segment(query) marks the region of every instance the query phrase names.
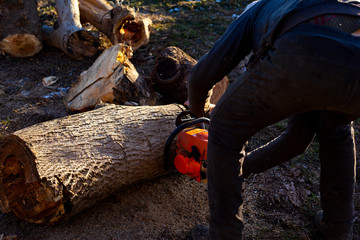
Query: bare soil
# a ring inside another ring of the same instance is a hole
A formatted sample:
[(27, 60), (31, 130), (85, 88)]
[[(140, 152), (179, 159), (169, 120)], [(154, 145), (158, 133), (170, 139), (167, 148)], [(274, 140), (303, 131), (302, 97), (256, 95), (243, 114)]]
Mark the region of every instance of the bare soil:
[[(190, 239), (189, 230), (197, 224), (207, 225), (209, 217), (207, 202), (207, 186), (196, 182), (185, 176), (175, 173), (148, 181), (118, 192), (87, 210), (66, 221), (52, 226), (31, 224), (18, 220), (12, 213), (4, 214), (0, 213), (0, 240), (7, 239), (56, 239), (61, 240), (76, 239), (107, 239), (111, 240), (130, 239)], [(306, 153), (286, 163), (260, 174), (251, 176), (246, 183), (244, 211), (245, 224), (244, 239), (320, 239), (313, 224), (313, 214), (320, 208), (319, 199), (319, 175), (318, 146), (316, 139)], [(83, 61), (74, 61), (59, 50), (54, 48), (44, 47), (40, 53), (30, 58), (14, 58), (4, 53), (0, 53), (0, 134), (5, 135), (37, 123), (63, 117), (72, 113), (68, 111), (63, 103), (63, 99), (67, 91), (77, 80), (81, 72), (89, 68), (107, 44), (103, 44), (99, 50), (99, 54)], [(171, 45), (177, 42), (170, 33), (164, 34), (165, 30), (161, 28), (167, 24), (174, 15), (169, 9), (156, 11), (149, 6), (148, 10), (141, 13), (151, 17), (155, 25), (152, 31), (152, 38), (150, 44), (135, 52), (132, 61), (140, 73), (145, 76), (150, 74), (155, 63), (154, 59), (164, 46)], [(286, 122), (281, 122), (265, 129), (253, 137), (249, 144), (249, 149), (259, 146), (274, 138), (285, 129)], [(201, 47), (194, 47), (187, 45), (178, 46), (197, 59), (209, 49), (213, 41), (203, 42)], [(217, 11), (230, 21), (233, 13), (239, 13), (241, 9), (225, 8), (219, 7)], [(55, 75), (59, 80), (50, 87), (43, 87), (42, 78)], [(177, 17), (195, 20), (194, 9), (179, 12)], [(242, 73), (244, 67), (240, 65), (228, 76), (234, 79)], [(355, 222), (354, 239), (360, 240), (360, 220)], [(358, 214), (360, 209), (360, 189), (357, 185), (355, 204)], [(42, 21), (45, 22), (52, 19), (53, 11), (42, 13)], [(360, 143), (360, 129), (359, 122), (355, 122), (356, 143)], [(184, 26), (177, 26), (175, 21), (173, 28), (166, 31), (174, 31)], [(183, 7), (182, 2), (169, 8)], [(46, 5), (46, 1), (39, 4)]]

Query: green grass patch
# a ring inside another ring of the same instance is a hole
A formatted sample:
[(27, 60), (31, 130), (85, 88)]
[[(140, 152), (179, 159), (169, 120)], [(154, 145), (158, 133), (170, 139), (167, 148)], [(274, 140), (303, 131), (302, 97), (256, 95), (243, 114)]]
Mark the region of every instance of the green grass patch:
[(13, 121), (9, 118), (11, 117), (8, 117), (4, 120), (0, 120), (0, 124), (3, 125), (11, 124)]
[(160, 1), (151, 0), (149, 1), (124, 1), (124, 3), (136, 8), (141, 13), (147, 14), (153, 20), (150, 43), (157, 48), (159, 44), (162, 47), (175, 46), (180, 48), (196, 59), (198, 59), (209, 50), (225, 31), (228, 25), (235, 19), (231, 18), (233, 14), (240, 14), (242, 10), (243, 1), (235, 1), (236, 4), (228, 5), (225, 0), (220, 3), (213, 1)]

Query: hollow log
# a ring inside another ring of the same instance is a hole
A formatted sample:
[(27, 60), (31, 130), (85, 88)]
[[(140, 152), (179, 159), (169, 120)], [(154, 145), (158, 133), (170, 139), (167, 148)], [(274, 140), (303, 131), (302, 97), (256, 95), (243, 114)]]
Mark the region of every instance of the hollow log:
[[(176, 47), (172, 46), (164, 49), (157, 58), (155, 66), (152, 73), (151, 80), (154, 84), (154, 89), (158, 92), (166, 97), (173, 99), (176, 103), (183, 103), (187, 100), (188, 96), (188, 82), (191, 76), (191, 72), (197, 61), (190, 56), (182, 50)], [(228, 85), (228, 79), (229, 78), (225, 77), (213, 87), (210, 102), (215, 105), (225, 91)]]
[(42, 28), (42, 34), (44, 41), (47, 45), (55, 47), (60, 49), (72, 58), (76, 60), (81, 60), (87, 57), (90, 57), (96, 54), (98, 50), (98, 38), (90, 31), (85, 30), (81, 25), (80, 20), (79, 5), (78, 0), (56, 0), (56, 4), (55, 7), (58, 14), (58, 18), (56, 22), (53, 27), (45, 25)]
[(0, 0), (0, 50), (1, 50), (15, 57), (29, 57), (34, 55), (42, 49), (41, 27), (40, 20), (37, 10), (37, 1), (35, 0), (22, 1)]
[(127, 43), (135, 50), (149, 42), (150, 33), (149, 28), (152, 22), (151, 19), (147, 18), (141, 19), (136, 17), (136, 14), (134, 9), (124, 5), (113, 7), (105, 0), (79, 0), (80, 6), (80, 18), (82, 23), (88, 22), (97, 28), (98, 30), (106, 35), (114, 45), (120, 43)]
[(72, 216), (93, 205), (98, 201), (130, 185), (153, 178), (165, 173), (163, 166), (163, 151), (167, 139), (175, 127), (175, 118), (185, 107), (176, 104), (157, 106), (142, 106), (136, 107), (113, 105), (113, 104), (92, 111), (76, 114), (63, 118), (41, 123), (15, 132), (0, 140), (0, 210), (5, 213), (12, 211), (17, 217), (28, 222), (41, 223), (54, 223)]
[(125, 102), (135, 102), (141, 105), (155, 105), (156, 99), (150, 80), (140, 77), (134, 66), (128, 59), (132, 53), (129, 48), (121, 44), (117, 44), (107, 49), (101, 54), (90, 68), (82, 73), (78, 81), (69, 91), (66, 97), (65, 102), (67, 108), (73, 111), (85, 111), (94, 108), (100, 101), (120, 104), (125, 104)]

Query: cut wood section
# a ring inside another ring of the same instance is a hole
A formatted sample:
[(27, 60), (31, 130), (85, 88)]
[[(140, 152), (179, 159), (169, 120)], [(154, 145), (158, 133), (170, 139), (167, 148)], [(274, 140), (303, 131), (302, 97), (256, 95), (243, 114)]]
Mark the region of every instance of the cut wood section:
[[(190, 56), (182, 50), (176, 47), (172, 46), (164, 49), (157, 58), (156, 62), (151, 78), (154, 85), (155, 90), (165, 96), (173, 100), (178, 103), (183, 104), (187, 100), (188, 96), (188, 83), (191, 76), (191, 72), (197, 61)], [(221, 81), (214, 86), (212, 90), (212, 94), (210, 100), (211, 103), (216, 104), (225, 91), (228, 85), (228, 78), (224, 77)]]
[(120, 43), (127, 43), (135, 50), (149, 42), (150, 34), (149, 28), (152, 23), (151, 19), (147, 18), (141, 19), (136, 17), (136, 14), (134, 9), (124, 5), (113, 7), (105, 0), (79, 0), (80, 6), (80, 10), (81, 22), (88, 22), (97, 28), (98, 30), (106, 35), (114, 45)]
[(30, 57), (39, 52), (42, 48), (41, 25), (39, 16), (37, 10), (37, 0), (19, 1), (2, 0), (4, 1), (0, 1), (0, 50), (1, 50), (15, 57)]
[(121, 104), (129, 101), (138, 103), (140, 105), (156, 105), (155, 93), (153, 90), (149, 79), (141, 78), (133, 65), (128, 59), (132, 53), (129, 48), (121, 44), (117, 44), (105, 50), (88, 70), (82, 73), (79, 80), (69, 91), (64, 102), (68, 108), (73, 111), (85, 111), (94, 108), (100, 101)]
[(135, 20), (126, 22), (123, 26), (118, 32), (118, 38), (115, 39), (115, 43), (120, 43), (124, 42), (129, 44), (132, 48), (134, 52), (136, 50), (139, 48), (144, 45), (148, 44), (150, 37), (150, 27), (153, 21), (149, 18), (145, 18), (141, 19), (137, 18)]
[(72, 58), (76, 60), (81, 60), (87, 57), (90, 57), (96, 54), (98, 50), (98, 40), (93, 33), (84, 29), (81, 24), (80, 21), (79, 5), (78, 0), (56, 0), (56, 4), (55, 7), (58, 14), (58, 18), (56, 23), (51, 27), (44, 25), (42, 28), (42, 32), (44, 41), (47, 45), (55, 47), (60, 49)]
[(16, 132), (2, 139), (0, 143), (0, 206), (2, 212), (12, 212), (19, 218), (28, 222), (41, 223), (54, 223), (71, 216), (93, 205), (98, 201), (132, 184), (150, 179), (165, 173), (163, 167), (163, 155), (165, 142), (175, 127), (175, 118), (185, 108), (181, 105), (171, 104), (172, 105), (128, 107), (116, 105), (110, 105), (94, 110), (38, 124)]

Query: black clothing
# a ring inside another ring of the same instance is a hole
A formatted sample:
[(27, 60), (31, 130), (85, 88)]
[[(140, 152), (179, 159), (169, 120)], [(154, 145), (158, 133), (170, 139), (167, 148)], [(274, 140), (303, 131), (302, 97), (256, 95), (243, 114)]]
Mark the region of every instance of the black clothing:
[[(241, 239), (243, 226), (242, 215), (242, 164), (245, 156), (244, 145), (252, 135), (267, 126), (286, 118), (308, 112), (316, 112), (320, 115), (312, 119), (319, 124), (315, 129), (310, 129), (304, 141), (303, 146), (312, 139), (314, 132), (319, 135), (321, 166), (321, 201), (324, 212), (323, 228), (328, 239), (351, 240), (354, 217), (354, 206), (353, 202), (355, 179), (355, 162), (354, 139), (351, 121), (360, 117), (360, 38), (325, 26), (320, 26), (309, 23), (295, 23), (293, 16), (306, 21), (312, 18), (302, 17), (298, 13), (311, 6), (321, 3), (348, 4), (330, 1), (262, 0), (232, 23), (224, 35), (215, 45), (209, 53), (201, 59), (195, 68), (189, 84), (190, 110), (198, 115), (202, 114), (207, 91), (234, 67), (253, 49), (256, 53), (252, 58), (247, 70), (239, 79), (232, 83), (218, 103), (211, 115), (208, 149), (208, 188), (210, 211), (210, 239)], [(351, 6), (350, 15), (360, 14), (360, 9)], [(322, 15), (332, 12), (320, 11)], [(295, 146), (290, 151), (299, 151)], [(359, 5), (359, 0), (351, 2)], [(293, 9), (297, 11), (289, 16)], [(295, 153), (287, 153), (289, 157)], [(286, 17), (288, 22), (282, 20)]]
[(247, 72), (231, 85), (217, 105), (212, 114), (209, 132), (208, 157), (208, 175), (210, 214), (210, 239), (240, 239), (243, 226), (241, 210), (242, 206), (242, 199), (241, 194), (243, 179), (240, 169), (245, 155), (243, 147), (247, 140), (255, 133), (267, 126), (288, 117), (305, 112), (320, 111), (324, 117), (316, 131), (320, 133), (321, 179), (321, 198), (328, 239), (351, 239), (354, 216), (354, 207), (353, 202), (355, 178), (354, 165), (355, 165), (354, 148), (351, 121), (360, 116), (360, 39), (349, 34), (345, 34), (322, 27), (310, 24), (303, 24), (286, 33), (275, 42), (274, 49), (269, 51), (265, 56), (255, 59), (250, 65)]
[(242, 168), (244, 178), (248, 178), (250, 174), (255, 174), (263, 172), (271, 168), (279, 165), (303, 153), (311, 143), (315, 136), (319, 125), (319, 121), (321, 113), (320, 111), (315, 111), (313, 112), (307, 112), (296, 115), (289, 118), (286, 130), (279, 136), (268, 143), (246, 154)]
[(209, 52), (201, 58), (195, 67), (192, 75), (189, 87), (189, 95), (190, 109), (197, 115), (203, 115), (205, 98), (208, 98), (208, 91), (219, 81), (226, 75), (247, 55), (253, 50), (255, 53), (272, 46), (275, 39), (286, 30), (304, 21), (309, 20), (315, 16), (328, 13), (332, 13), (347, 14), (353, 16), (359, 16), (360, 1), (340, 0), (309, 0), (305, 1), (291, 0), (261, 0), (252, 7), (232, 23), (230, 25), (222, 37), (217, 41)]

